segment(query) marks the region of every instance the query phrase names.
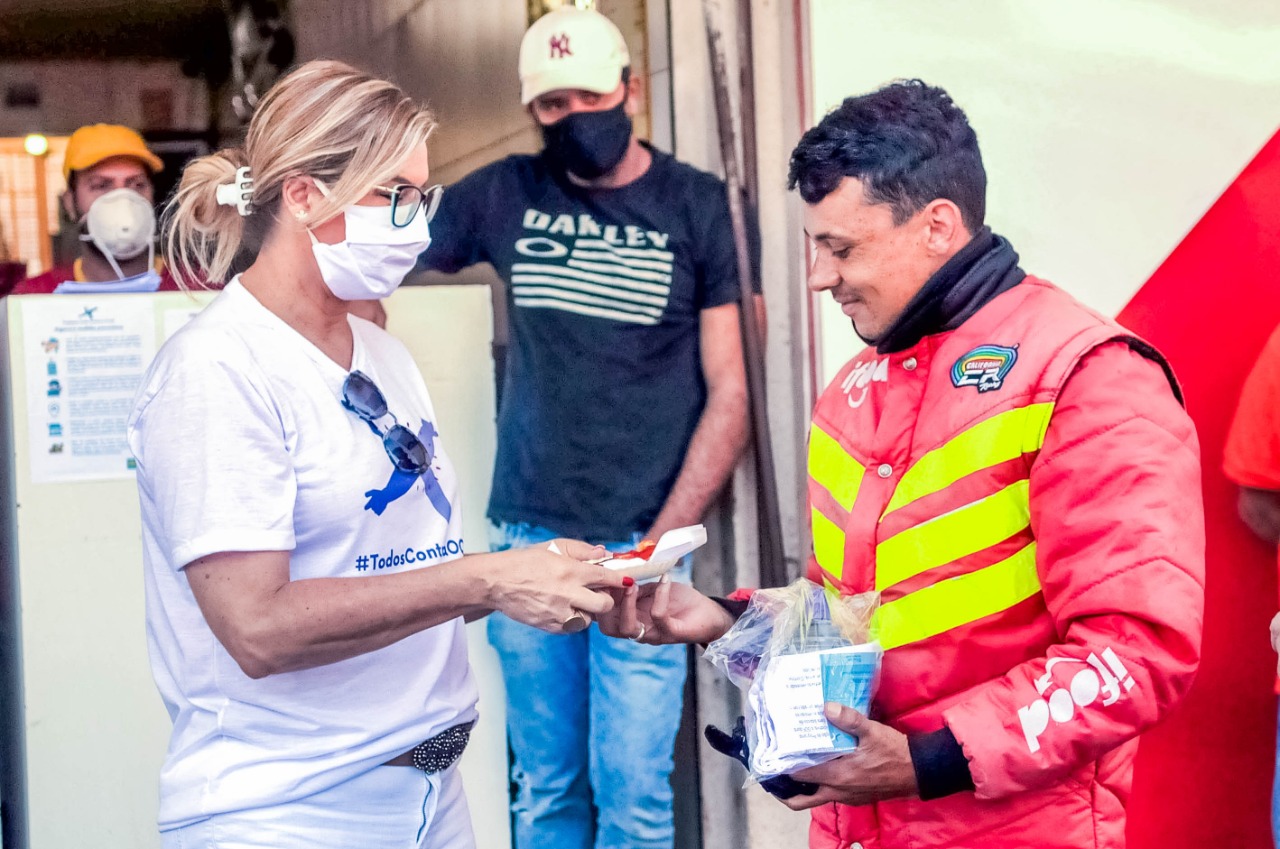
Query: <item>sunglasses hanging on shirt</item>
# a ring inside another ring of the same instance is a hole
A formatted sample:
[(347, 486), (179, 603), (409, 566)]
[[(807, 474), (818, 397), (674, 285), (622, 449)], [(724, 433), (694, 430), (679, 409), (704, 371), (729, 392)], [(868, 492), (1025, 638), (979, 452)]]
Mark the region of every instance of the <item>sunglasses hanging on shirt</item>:
[[(381, 438), (387, 454), (397, 469), (410, 474), (423, 474), (430, 466), (434, 458), (420, 438), (399, 422), (390, 412), (384, 395), (371, 378), (357, 370), (350, 373), (344, 381), (341, 400), (344, 407), (366, 422), (377, 436)], [(384, 431), (377, 422), (390, 414), (393, 426)]]

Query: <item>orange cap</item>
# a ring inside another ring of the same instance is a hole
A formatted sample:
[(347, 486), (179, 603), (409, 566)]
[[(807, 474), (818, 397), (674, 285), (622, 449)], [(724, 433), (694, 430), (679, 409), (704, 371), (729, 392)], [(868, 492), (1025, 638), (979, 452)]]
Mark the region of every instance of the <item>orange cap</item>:
[(87, 169), (106, 159), (118, 156), (129, 156), (142, 161), (153, 174), (163, 169), (163, 161), (148, 149), (140, 134), (131, 128), (118, 125), (95, 124), (81, 127), (74, 132), (67, 143), (63, 165), (64, 178), (69, 179), (71, 172)]

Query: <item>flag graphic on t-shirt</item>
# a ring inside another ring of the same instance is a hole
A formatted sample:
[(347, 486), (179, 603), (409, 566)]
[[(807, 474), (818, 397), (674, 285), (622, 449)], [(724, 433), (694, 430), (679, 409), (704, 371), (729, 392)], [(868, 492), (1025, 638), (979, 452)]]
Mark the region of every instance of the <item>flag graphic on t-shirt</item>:
[(570, 313), (644, 325), (657, 325), (666, 308), (670, 292), (674, 254), (667, 249), (668, 235), (633, 226), (599, 225), (588, 215), (554, 217), (531, 209), (525, 213), (524, 228), (547, 234), (519, 239), (514, 247), (527, 260), (513, 264), (511, 278), (513, 298), (517, 307), (563, 310)]
[[(421, 475), (404, 471), (394, 466), (387, 484), (381, 488), (367, 491), (365, 508), (380, 516), (390, 504), (407, 493), (420, 477), (424, 485), (424, 494), (447, 523), (451, 516), (451, 506), (432, 468), (429, 464), (427, 469)], [(435, 452), (434, 438), (439, 435), (432, 423), (423, 420), (418, 436), (427, 450), (428, 464), (434, 460)]]

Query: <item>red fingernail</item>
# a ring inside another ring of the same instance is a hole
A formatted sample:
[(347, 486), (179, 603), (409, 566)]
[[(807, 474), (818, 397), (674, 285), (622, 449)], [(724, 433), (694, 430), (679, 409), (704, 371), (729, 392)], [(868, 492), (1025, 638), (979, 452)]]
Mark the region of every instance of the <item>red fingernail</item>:
[(635, 581), (632, 577), (628, 576), (624, 576), (622, 580), (623, 586), (627, 588), (634, 587)]

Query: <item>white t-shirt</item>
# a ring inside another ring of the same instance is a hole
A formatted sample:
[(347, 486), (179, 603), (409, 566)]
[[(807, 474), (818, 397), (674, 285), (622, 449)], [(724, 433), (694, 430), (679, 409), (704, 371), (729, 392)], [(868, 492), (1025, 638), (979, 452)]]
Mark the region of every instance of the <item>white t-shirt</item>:
[(209, 630), (182, 568), (203, 555), (231, 551), (287, 550), (292, 580), (388, 575), (456, 559), (463, 551), (456, 478), (435, 434), (435, 416), (423, 378), (405, 347), (367, 320), (350, 318), (354, 339), (353, 369), (368, 375), (382, 391), (396, 420), (413, 430), (435, 454), (430, 471), (419, 477), (396, 472), (373, 428), (340, 404), (345, 371), (262, 305), (236, 279), (200, 314), (163, 346), (145, 379), (129, 424), (129, 442), (136, 457), (143, 522), (147, 632), (154, 677), (175, 726), (161, 778), (160, 828), (167, 831), (219, 813), (287, 802), (333, 787), (476, 715), (477, 692), (467, 660), (463, 620), (455, 619), (370, 653), (316, 668), (250, 680)]

